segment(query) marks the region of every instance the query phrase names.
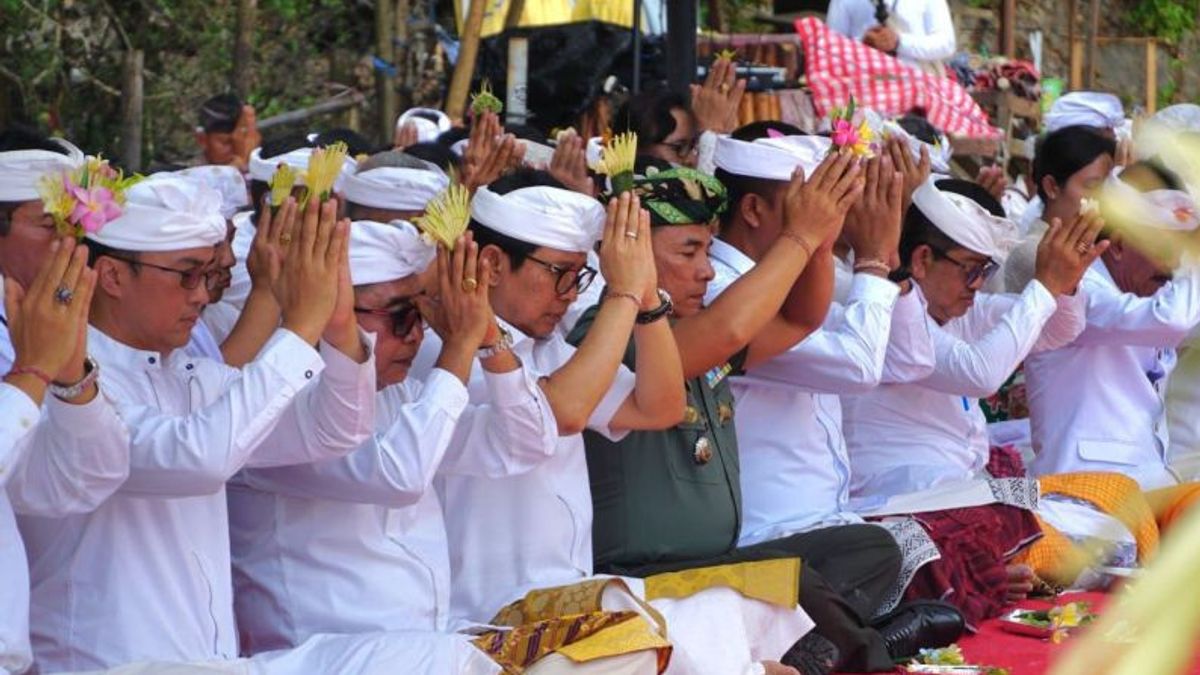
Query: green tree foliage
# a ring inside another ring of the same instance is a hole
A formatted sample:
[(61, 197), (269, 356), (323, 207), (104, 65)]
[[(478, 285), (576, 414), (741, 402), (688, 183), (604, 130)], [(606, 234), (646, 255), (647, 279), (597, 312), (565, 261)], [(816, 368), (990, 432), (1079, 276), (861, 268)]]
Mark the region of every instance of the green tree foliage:
[(1138, 28), (1146, 33), (1157, 37), (1173, 45), (1177, 44), (1187, 34), (1196, 28), (1196, 13), (1200, 8), (1200, 0), (1138, 0), (1130, 12), (1130, 18)]

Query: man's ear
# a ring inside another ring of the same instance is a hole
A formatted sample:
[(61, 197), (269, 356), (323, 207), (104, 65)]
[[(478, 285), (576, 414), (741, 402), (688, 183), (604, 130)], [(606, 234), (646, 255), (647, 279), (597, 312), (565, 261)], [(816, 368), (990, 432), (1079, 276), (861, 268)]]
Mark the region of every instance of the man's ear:
[(929, 267), (933, 260), (933, 253), (931, 247), (925, 244), (921, 244), (914, 249), (911, 255), (910, 271), (913, 279), (919, 281), (924, 279), (928, 275)]
[(1047, 196), (1051, 200), (1057, 199), (1060, 193), (1060, 188), (1055, 179), (1051, 176), (1043, 176), (1041, 183), (1041, 189)]
[(749, 228), (758, 228), (762, 225), (763, 219), (762, 211), (767, 205), (763, 199), (755, 194), (745, 194), (738, 205), (739, 215)]
[(1124, 258), (1126, 245), (1123, 236), (1118, 232), (1112, 232), (1108, 238), (1111, 243), (1108, 249), (1101, 256), (1106, 257), (1114, 262), (1119, 262)]
[(480, 259), (487, 261), (492, 271), (491, 278), (491, 286), (494, 287), (498, 285), (501, 276), (510, 272), (510, 260), (508, 255), (504, 251), (494, 244), (490, 244), (483, 247), (479, 253)]
[(95, 261), (94, 268), (97, 274), (97, 286), (105, 295), (115, 298), (122, 297), (127, 281), (127, 275), (128, 267), (106, 256), (101, 256)]

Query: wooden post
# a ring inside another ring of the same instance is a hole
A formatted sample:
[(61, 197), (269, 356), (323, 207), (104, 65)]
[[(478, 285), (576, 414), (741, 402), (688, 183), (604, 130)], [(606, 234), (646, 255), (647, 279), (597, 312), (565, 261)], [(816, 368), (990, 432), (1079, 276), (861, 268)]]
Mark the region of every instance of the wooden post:
[(464, 118), (468, 94), (475, 67), (486, 4), (484, 0), (472, 0), (469, 8), (460, 42), (459, 56), (452, 77), (447, 100), (446, 113), (451, 119), (460, 120)]
[(525, 4), (525, 0), (509, 0), (509, 9), (506, 17), (505, 24), (506, 29), (519, 27)]
[(1068, 0), (1067, 7), (1067, 22), (1068, 26), (1067, 41), (1069, 51), (1068, 64), (1068, 71), (1070, 75), (1068, 85), (1070, 89), (1076, 89), (1079, 83), (1075, 78), (1075, 73), (1080, 66), (1077, 59), (1076, 46), (1077, 37), (1076, 30), (1077, 7), (1076, 6), (1077, 0)]
[(122, 81), (121, 100), (122, 106), (120, 155), (122, 168), (131, 173), (141, 170), (143, 127), (144, 82), (143, 73), (144, 55), (141, 50), (131, 50), (124, 53), (122, 68)]
[(254, 43), (254, 32), (256, 21), (257, 0), (238, 0), (235, 37), (230, 85), (239, 98), (245, 101), (249, 95)]
[(1100, 0), (1091, 0), (1091, 10), (1088, 29), (1086, 49), (1086, 59), (1087, 65), (1084, 84), (1088, 90), (1094, 89), (1097, 66), (1096, 60), (1097, 56), (1096, 52), (1099, 26)]
[[(386, 142), (391, 139), (397, 115), (395, 75), (378, 68), (375, 73), (379, 137)], [(396, 64), (393, 35), (394, 35), (393, 3), (388, 0), (376, 0), (375, 22), (376, 56), (394, 69)]]
[(397, 82), (400, 92), (397, 96), (397, 112), (410, 107), (412, 103), (412, 92), (416, 85), (411, 81), (409, 66), (411, 50), (409, 39), (409, 26), (411, 19), (411, 13), (410, 0), (395, 0), (394, 15), (395, 24), (394, 31), (394, 59), (397, 75)]
[(1157, 98), (1158, 94), (1157, 73), (1157, 41), (1151, 38), (1146, 41), (1146, 114), (1153, 115), (1157, 110)]
[(1016, 0), (1002, 0), (1001, 11), (1000, 34), (1000, 53), (1010, 58), (1016, 58)]
[(1071, 43), (1070, 52), (1070, 69), (1069, 90), (1079, 90), (1083, 88), (1084, 49), (1084, 45), (1083, 41), (1077, 39)]

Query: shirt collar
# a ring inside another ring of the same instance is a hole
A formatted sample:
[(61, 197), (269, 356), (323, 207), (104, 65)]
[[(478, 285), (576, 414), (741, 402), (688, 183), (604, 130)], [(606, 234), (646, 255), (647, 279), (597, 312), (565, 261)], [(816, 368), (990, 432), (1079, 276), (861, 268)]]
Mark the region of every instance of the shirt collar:
[(108, 369), (113, 370), (160, 368), (163, 366), (163, 360), (158, 352), (135, 349), (116, 340), (93, 326), (89, 326), (88, 333), (88, 344), (90, 352), (101, 360)]
[(735, 247), (719, 238), (713, 238), (709, 255), (711, 259), (733, 269), (739, 275), (745, 274), (754, 268), (755, 262)]

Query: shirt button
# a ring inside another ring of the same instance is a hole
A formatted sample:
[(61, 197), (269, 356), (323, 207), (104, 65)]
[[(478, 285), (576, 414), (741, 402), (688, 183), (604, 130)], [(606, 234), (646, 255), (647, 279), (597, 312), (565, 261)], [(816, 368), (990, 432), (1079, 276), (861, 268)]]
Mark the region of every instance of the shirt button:
[(186, 365), (186, 370), (193, 370), (194, 366), (193, 364), (189, 363), (187, 364)]
[(151, 364), (155, 364), (157, 361), (156, 357), (150, 356), (152, 357), (148, 357), (148, 362)]
[(20, 423), (21, 427), (25, 429), (30, 428), (31, 424), (30, 420), (26, 418), (21, 418)]
[(304, 375), (306, 379), (311, 379), (313, 376), (313, 372), (310, 370), (306, 370), (308, 371), (305, 371)]

